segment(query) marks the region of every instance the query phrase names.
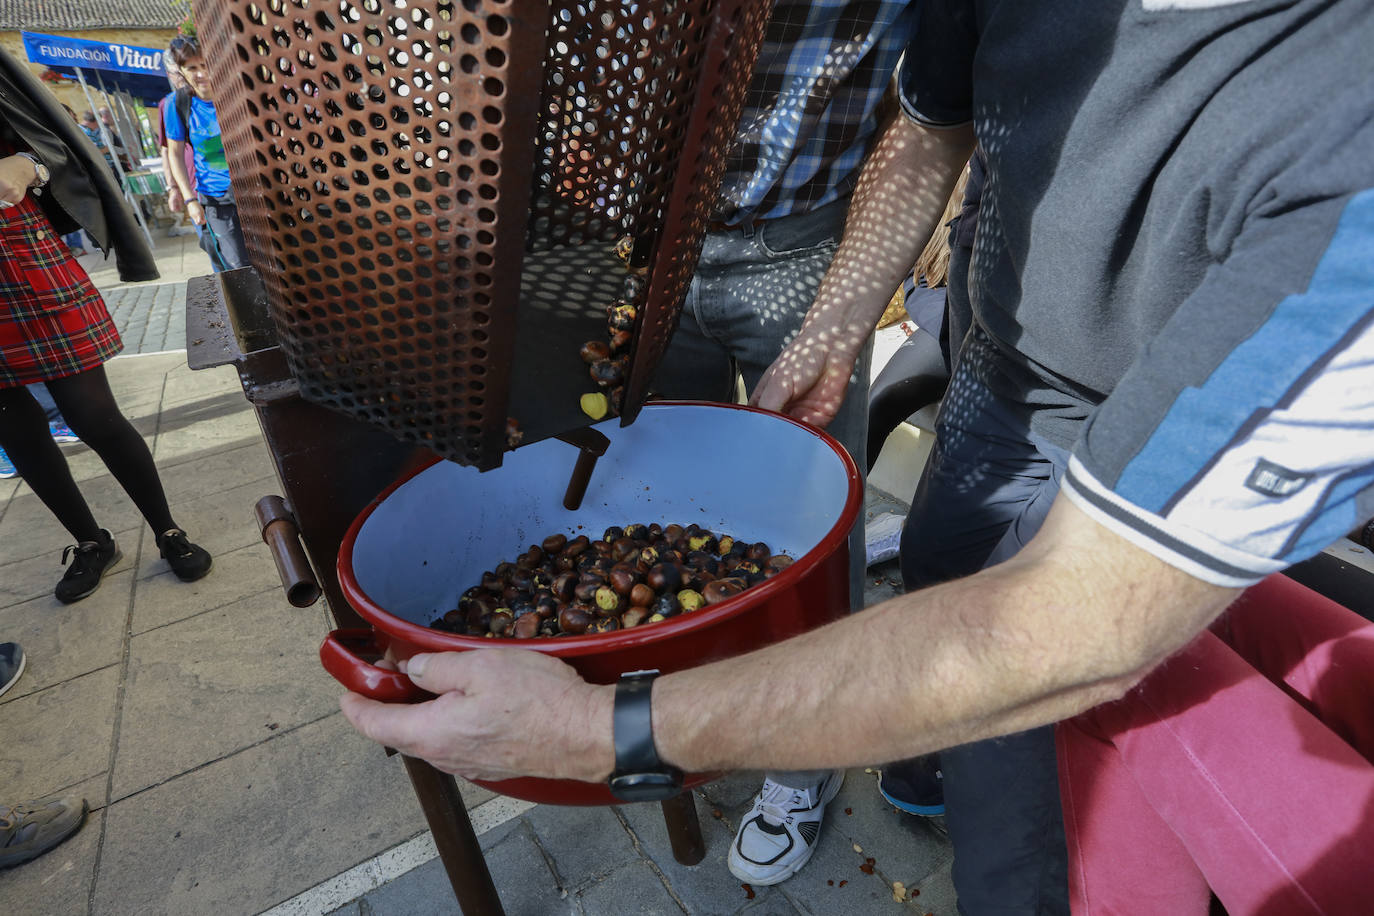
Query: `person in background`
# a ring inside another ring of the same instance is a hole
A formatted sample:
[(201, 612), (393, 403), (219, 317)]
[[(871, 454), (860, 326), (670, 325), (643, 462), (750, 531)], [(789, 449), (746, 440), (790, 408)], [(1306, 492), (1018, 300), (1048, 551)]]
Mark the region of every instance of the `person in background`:
[(111, 173), (119, 180), (119, 171), (114, 158), (106, 143), (98, 120), (93, 112), (87, 110), (80, 116), (80, 129), (102, 154)]
[[(166, 121), (169, 109), (175, 110), (177, 93), (189, 88), (169, 49), (163, 56), (166, 75), (172, 90), (157, 103), (157, 141), (168, 188), (166, 202), (168, 209), (175, 217), (189, 219), (186, 214), (186, 202), (194, 197), (196, 187), (195, 156), (193, 147), (188, 143), (183, 150), (183, 163), (189, 182), (192, 196), (187, 198), (172, 175), (166, 130)], [(213, 272), (221, 272), (224, 268), (217, 246), (207, 244), (203, 225), (192, 222), (202, 248), (210, 258)], [(177, 226), (169, 228), (169, 234), (175, 233)]]
[(102, 364), (123, 345), (101, 297), (88, 276), (57, 237), (79, 224), (107, 251), (113, 247), (121, 279), (129, 281), (156, 279), (156, 266), (125, 200), (92, 150), (49, 93), (21, 63), (0, 52), (0, 236), (5, 242), (0, 258), (0, 445), (31, 489), (78, 542), (63, 551), (63, 562), (71, 561), (53, 593), (65, 604), (89, 596), (122, 555), (111, 533), (98, 525), (49, 431), (44, 411), (24, 385), (43, 381), (69, 423), (102, 460), (134, 502), (153, 531), (160, 554), (180, 579), (191, 582), (209, 573), (213, 560), (174, 522), (148, 444), (118, 408)]
[[(34, 801), (11, 805), (0, 803), (0, 869), (6, 869), (26, 862), (56, 847), (79, 829), (88, 810), (86, 800), (77, 796), (67, 796), (46, 801)], [(0, 695), (5, 694), (19, 679), (25, 668), (26, 656), (18, 642), (0, 642)]]
[[(799, 330), (837, 246), (861, 164), (880, 123), (884, 99), (900, 54), (914, 30), (918, 3), (775, 1), (727, 161), (718, 199), (676, 331), (654, 377), (654, 389), (666, 397), (734, 402), (739, 385), (752, 392), (762, 374)], [(754, 885), (778, 884), (803, 868), (815, 849), (827, 804), (841, 788), (844, 771), (834, 769), (770, 770), (732, 844), (726, 864), (737, 878)], [(844, 405), (826, 429), (851, 453), (862, 475), (866, 472), (868, 357), (866, 352), (847, 381)], [(855, 611), (863, 607), (866, 558), (862, 517), (850, 537), (850, 603)]]
[[(73, 256), (80, 257), (86, 254), (87, 250), (81, 230), (77, 229), (64, 237), (64, 241), (72, 252)], [(64, 103), (62, 106), (73, 122), (79, 125), (80, 121), (75, 111), (68, 105)]]
[[(179, 37), (170, 42), (168, 54), (179, 69), (188, 86), (174, 94), (173, 102), (165, 107), (164, 122), (167, 141), (167, 160), (173, 184), (184, 200), (186, 211), (193, 223), (204, 228), (213, 264), (217, 255), (224, 270), (249, 266), (248, 254), (235, 202), (215, 104), (212, 98), (207, 64), (196, 39)], [(188, 171), (183, 158), (188, 145), (194, 153), (194, 170)]]
[(115, 153), (126, 171), (134, 170), (138, 162), (125, 143), (117, 127), (116, 122), (111, 111), (108, 107), (101, 107), (98, 111), (100, 122), (111, 139)]

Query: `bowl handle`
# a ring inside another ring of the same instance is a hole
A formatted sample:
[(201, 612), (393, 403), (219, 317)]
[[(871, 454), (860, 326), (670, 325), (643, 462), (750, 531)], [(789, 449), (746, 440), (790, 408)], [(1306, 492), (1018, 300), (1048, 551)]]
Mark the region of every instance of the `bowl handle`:
[(432, 695), (416, 686), (405, 674), (378, 667), (363, 660), (357, 653), (382, 654), (383, 650), (377, 643), (375, 630), (368, 628), (334, 630), (326, 636), (318, 651), (324, 669), (349, 690), (380, 702), (401, 703), (419, 702), (430, 699)]

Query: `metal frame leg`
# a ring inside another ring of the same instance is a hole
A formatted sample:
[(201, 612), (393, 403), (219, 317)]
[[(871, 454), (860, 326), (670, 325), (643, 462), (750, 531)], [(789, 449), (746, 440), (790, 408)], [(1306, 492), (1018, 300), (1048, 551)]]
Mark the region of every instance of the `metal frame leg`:
[(667, 832), (676, 861), (687, 866), (697, 865), (705, 858), (705, 845), (692, 791), (685, 791), (674, 798), (661, 802)]
[(504, 911), (454, 777), (439, 770), (422, 760), (401, 755), (404, 764), (430, 828), (462, 913), (466, 916), (504, 916)]

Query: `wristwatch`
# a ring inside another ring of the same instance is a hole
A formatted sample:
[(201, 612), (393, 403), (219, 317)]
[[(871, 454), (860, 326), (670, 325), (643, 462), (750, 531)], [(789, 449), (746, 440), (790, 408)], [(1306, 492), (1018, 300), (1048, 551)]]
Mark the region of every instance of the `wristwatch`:
[(656, 669), (625, 673), (617, 683), (613, 716), (615, 770), (608, 780), (609, 789), (616, 798), (626, 801), (662, 801), (677, 796), (682, 791), (683, 773), (660, 759), (653, 739), (651, 713), (651, 696), (653, 684), (660, 672)]
[(48, 183), (51, 177), (50, 171), (46, 165), (33, 154), (26, 152), (20, 152), (16, 155), (27, 159), (33, 164), (35, 171), (38, 183), (31, 188), (36, 196), (41, 194), (42, 190)]

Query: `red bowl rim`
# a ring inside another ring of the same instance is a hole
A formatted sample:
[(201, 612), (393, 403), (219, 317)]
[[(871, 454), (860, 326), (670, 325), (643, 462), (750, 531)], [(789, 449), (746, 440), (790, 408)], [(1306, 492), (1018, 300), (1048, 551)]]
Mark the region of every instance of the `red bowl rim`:
[(369, 517), (392, 492), (442, 460), (437, 454), (404, 473), (382, 491), (351, 523), (341, 544), (335, 565), (343, 594), (358, 613), (380, 631), (427, 651), (450, 651), (502, 647), (520, 647), (564, 657), (601, 654), (663, 640), (681, 633), (709, 628), (729, 620), (778, 592), (792, 587), (846, 540), (861, 509), (863, 493), (857, 466), (846, 450), (829, 434), (803, 421), (757, 407), (693, 400), (663, 400), (644, 405), (645, 410), (678, 406), (702, 406), (763, 414), (791, 424), (821, 439), (840, 459), (848, 480), (848, 495), (838, 520), (813, 548), (776, 576), (749, 588), (746, 592), (717, 604), (661, 622), (603, 634), (529, 639), (475, 637), (449, 633), (411, 622), (386, 611), (367, 594), (354, 577), (351, 560), (357, 536)]

